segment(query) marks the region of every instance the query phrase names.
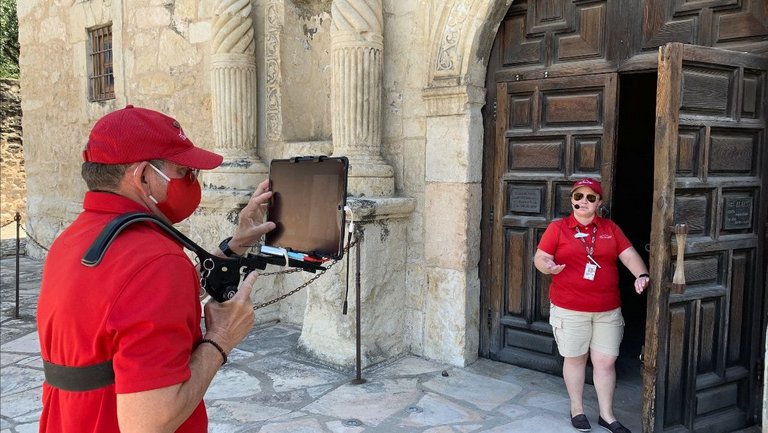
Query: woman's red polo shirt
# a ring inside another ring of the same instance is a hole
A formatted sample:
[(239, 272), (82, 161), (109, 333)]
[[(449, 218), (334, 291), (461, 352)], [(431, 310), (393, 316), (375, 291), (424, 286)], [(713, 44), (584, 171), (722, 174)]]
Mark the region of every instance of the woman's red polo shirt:
[[(621, 303), (618, 282), (618, 272), (617, 261), (620, 253), (632, 246), (622, 231), (613, 221), (596, 216), (590, 226), (583, 226), (571, 215), (565, 218), (551, 222), (540, 239), (538, 249), (553, 256), (555, 263), (567, 265), (560, 273), (552, 276), (550, 288), (550, 299), (553, 304), (563, 308), (577, 311), (594, 312), (608, 311), (619, 307)], [(588, 261), (585, 243), (576, 236), (578, 230), (590, 236), (584, 240), (589, 246), (594, 224), (597, 228), (595, 235), (594, 250), (592, 256), (600, 266), (596, 271), (594, 281), (583, 278)]]

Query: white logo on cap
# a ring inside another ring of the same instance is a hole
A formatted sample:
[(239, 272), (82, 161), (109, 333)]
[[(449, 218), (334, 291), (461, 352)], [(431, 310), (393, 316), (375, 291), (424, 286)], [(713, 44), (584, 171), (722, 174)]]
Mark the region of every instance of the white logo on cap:
[(186, 135), (184, 133), (182, 128), (178, 121), (174, 120), (173, 119), (172, 126), (180, 130), (178, 136), (184, 141), (186, 141), (188, 139)]

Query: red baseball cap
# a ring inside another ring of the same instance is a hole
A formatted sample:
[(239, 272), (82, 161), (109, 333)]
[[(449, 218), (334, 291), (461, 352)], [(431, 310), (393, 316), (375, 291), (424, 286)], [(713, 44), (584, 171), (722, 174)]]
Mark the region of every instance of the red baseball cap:
[(603, 194), (600, 182), (594, 179), (590, 178), (579, 179), (579, 180), (575, 181), (571, 189), (571, 192), (581, 187), (587, 187), (591, 189), (596, 193), (602, 197)]
[(100, 118), (91, 130), (86, 148), (83, 152), (84, 161), (106, 164), (125, 164), (156, 159), (166, 160), (182, 166), (198, 169), (212, 169), (218, 167), (223, 161), (223, 156), (195, 146), (185, 134), (178, 121), (157, 111), (127, 105), (124, 109), (114, 111)]

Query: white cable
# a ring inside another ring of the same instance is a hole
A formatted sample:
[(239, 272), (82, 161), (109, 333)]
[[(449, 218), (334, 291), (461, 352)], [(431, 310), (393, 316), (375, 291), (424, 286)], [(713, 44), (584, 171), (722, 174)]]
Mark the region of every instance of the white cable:
[(354, 214), (352, 211), (351, 207), (345, 204), (344, 209), (344, 210), (350, 214), (350, 220), (348, 226), (348, 233), (352, 233), (354, 228)]

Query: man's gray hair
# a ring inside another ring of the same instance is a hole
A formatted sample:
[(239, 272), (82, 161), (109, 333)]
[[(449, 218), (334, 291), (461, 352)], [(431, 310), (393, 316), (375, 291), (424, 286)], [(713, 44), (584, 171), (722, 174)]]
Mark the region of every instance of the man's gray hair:
[(106, 164), (90, 162), (84, 162), (81, 167), (81, 176), (85, 181), (90, 191), (106, 191), (113, 192), (117, 189), (126, 170), (130, 164)]

